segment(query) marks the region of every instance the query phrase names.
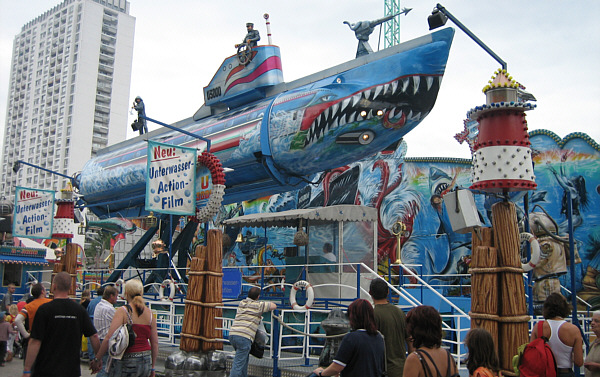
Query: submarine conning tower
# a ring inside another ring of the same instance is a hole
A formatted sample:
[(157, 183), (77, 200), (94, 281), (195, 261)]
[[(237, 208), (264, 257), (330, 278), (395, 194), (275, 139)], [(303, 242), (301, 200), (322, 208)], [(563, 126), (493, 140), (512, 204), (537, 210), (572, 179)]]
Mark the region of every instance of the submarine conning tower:
[(531, 145), (528, 135), (528, 130), (525, 111), (534, 109), (536, 105), (522, 101), (519, 95), (521, 85), (508, 75), (505, 69), (498, 69), (483, 90), (486, 96), (486, 104), (470, 110), (467, 114), (467, 118), (478, 121), (479, 127), (479, 132), (473, 148), (472, 177), (472, 184), (469, 188), (490, 192), (504, 192), (533, 190), (537, 187), (533, 167)]

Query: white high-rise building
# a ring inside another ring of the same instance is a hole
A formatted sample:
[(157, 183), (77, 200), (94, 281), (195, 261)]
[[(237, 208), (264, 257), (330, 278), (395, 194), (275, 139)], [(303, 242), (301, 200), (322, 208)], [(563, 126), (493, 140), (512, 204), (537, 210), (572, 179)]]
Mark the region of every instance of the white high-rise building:
[(128, 113), (130, 106), (129, 92), (133, 51), (135, 18), (129, 15), (129, 2), (125, 0), (66, 0), (24, 25), (14, 40), (4, 140), (2, 148), (0, 194), (9, 197), (13, 197), (16, 185), (40, 189), (59, 190), (67, 183), (65, 178), (23, 164), (17, 174), (13, 171), (14, 161), (21, 160), (69, 176), (81, 170), (86, 161), (100, 149), (125, 139)]

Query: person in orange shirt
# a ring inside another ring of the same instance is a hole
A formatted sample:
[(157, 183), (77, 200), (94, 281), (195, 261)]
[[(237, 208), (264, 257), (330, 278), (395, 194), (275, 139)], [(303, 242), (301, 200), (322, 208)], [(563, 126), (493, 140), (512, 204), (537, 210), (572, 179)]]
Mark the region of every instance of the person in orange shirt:
[[(36, 283), (31, 288), (31, 294), (34, 300), (27, 304), (25, 306), (18, 315), (15, 322), (22, 338), (25, 340), (29, 339), (30, 333), (25, 329), (24, 322), (26, 318), (28, 321), (28, 329), (31, 330), (36, 312), (41, 305), (51, 301), (52, 300), (46, 297), (46, 290), (41, 283)], [(23, 355), (27, 354), (28, 341), (23, 341)]]

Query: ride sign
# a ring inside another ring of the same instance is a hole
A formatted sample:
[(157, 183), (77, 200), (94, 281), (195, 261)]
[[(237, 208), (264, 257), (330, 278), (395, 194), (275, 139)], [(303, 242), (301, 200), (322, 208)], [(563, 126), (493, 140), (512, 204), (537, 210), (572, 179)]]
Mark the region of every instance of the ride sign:
[(29, 238), (35, 238), (48, 239), (52, 238), (55, 191), (16, 187), (13, 223), (13, 236)]
[(176, 146), (157, 142), (149, 141), (147, 163), (146, 197), (145, 210), (161, 213), (184, 215), (194, 215), (196, 206), (194, 194), (196, 174), (196, 149)]

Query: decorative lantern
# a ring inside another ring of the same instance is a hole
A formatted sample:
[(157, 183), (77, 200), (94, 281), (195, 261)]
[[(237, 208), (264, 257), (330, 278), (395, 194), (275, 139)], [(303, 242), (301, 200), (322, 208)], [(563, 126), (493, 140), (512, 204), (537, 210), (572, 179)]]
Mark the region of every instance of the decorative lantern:
[(490, 83), (482, 90), (486, 95), (486, 104), (472, 109), (467, 113), (467, 117), (479, 123), (479, 131), (474, 147), (473, 155), (472, 184), (470, 188), (490, 192), (504, 192), (534, 190), (537, 186), (535, 182), (529, 137), (525, 115), (525, 111), (533, 109), (536, 105), (520, 101), (518, 96), (520, 85), (509, 76), (505, 70), (497, 70)]
[(57, 209), (56, 215), (54, 217), (53, 231), (52, 238), (73, 238), (72, 227), (74, 223), (74, 207), (73, 192), (71, 184), (69, 182), (66, 188), (61, 190), (59, 199), (56, 199)]

